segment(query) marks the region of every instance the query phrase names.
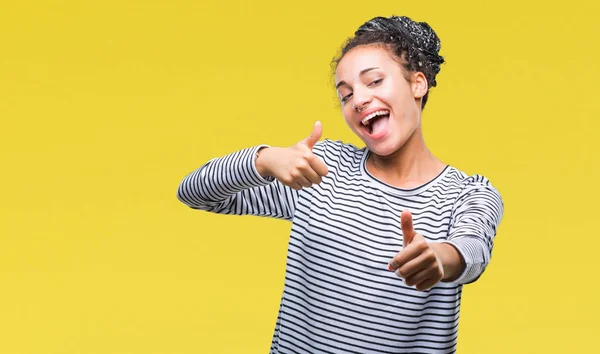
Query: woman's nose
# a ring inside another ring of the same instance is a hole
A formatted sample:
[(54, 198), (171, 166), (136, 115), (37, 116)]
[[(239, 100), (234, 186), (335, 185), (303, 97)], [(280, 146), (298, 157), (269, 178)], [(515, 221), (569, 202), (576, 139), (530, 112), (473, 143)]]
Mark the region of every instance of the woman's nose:
[(353, 107), (355, 111), (360, 112), (366, 109), (366, 106), (371, 102), (372, 98), (372, 96), (366, 92), (359, 92), (355, 91), (353, 94)]

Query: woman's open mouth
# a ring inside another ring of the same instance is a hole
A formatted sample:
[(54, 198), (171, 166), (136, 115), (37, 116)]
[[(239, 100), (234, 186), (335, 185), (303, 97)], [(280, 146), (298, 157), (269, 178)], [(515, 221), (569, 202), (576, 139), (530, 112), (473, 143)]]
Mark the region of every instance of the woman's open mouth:
[(371, 139), (377, 139), (383, 137), (387, 132), (387, 128), (390, 115), (390, 111), (382, 109), (371, 113), (367, 116), (361, 121), (361, 126), (367, 133)]

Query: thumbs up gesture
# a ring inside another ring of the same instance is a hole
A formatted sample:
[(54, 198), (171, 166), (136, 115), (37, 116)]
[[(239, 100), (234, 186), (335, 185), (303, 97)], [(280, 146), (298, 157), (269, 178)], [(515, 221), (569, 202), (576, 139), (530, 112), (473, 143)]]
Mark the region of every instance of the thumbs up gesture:
[(322, 133), (322, 124), (318, 121), (316, 121), (311, 134), (291, 147), (283, 148), (275, 147), (271, 147), (260, 150), (256, 162), (256, 169), (262, 177), (273, 176), (283, 184), (297, 190), (317, 184), (321, 182), (321, 177), (325, 176), (328, 172), (328, 168), (312, 151), (314, 145), (320, 140)]
[(395, 255), (388, 265), (388, 269), (395, 272), (399, 277), (403, 278), (408, 286), (415, 286), (418, 291), (424, 291), (432, 287), (444, 278), (444, 269), (441, 261), (434, 249), (425, 239), (423, 236), (415, 232), (413, 226), (412, 215), (408, 210), (404, 210), (401, 215), (401, 226), (403, 237), (403, 249)]

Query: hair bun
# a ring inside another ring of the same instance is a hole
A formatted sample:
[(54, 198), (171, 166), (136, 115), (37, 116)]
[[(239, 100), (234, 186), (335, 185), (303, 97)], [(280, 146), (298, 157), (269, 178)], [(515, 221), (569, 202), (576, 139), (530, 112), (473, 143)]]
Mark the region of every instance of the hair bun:
[(391, 16), (390, 18), (380, 17), (374, 18), (360, 26), (354, 35), (358, 35), (364, 32), (387, 32), (391, 35), (398, 35), (410, 41), (415, 45), (417, 49), (427, 54), (434, 55), (438, 55), (441, 47), (441, 42), (433, 29), (425, 22), (416, 22), (405, 16)]
[[(355, 36), (365, 32), (382, 32), (388, 34), (392, 38), (395, 36), (406, 40), (411, 48), (425, 57), (426, 63), (422, 64), (430, 66), (434, 74), (440, 73), (440, 65), (445, 61), (439, 54), (441, 47), (441, 41), (433, 29), (425, 22), (416, 22), (406, 16), (392, 16), (388, 18), (382, 17), (376, 17), (365, 23), (356, 31)], [(435, 81), (429, 84), (435, 85)]]
[(400, 17), (396, 16), (392, 16), (390, 20), (395, 23), (399, 30), (405, 34), (408, 38), (413, 41), (419, 51), (431, 55), (438, 55), (441, 47), (441, 42), (433, 29), (425, 22), (416, 22), (405, 16)]

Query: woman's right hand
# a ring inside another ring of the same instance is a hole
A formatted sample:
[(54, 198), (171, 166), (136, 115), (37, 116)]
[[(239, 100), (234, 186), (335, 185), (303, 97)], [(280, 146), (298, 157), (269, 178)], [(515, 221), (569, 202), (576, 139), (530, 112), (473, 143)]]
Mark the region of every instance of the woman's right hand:
[(276, 147), (270, 147), (259, 150), (256, 160), (256, 168), (259, 174), (263, 177), (271, 176), (275, 178), (285, 185), (297, 190), (317, 184), (321, 183), (321, 178), (328, 173), (328, 169), (324, 162), (312, 152), (312, 149), (321, 137), (322, 131), (322, 122), (316, 121), (311, 134), (306, 138), (294, 145), (286, 148)]

